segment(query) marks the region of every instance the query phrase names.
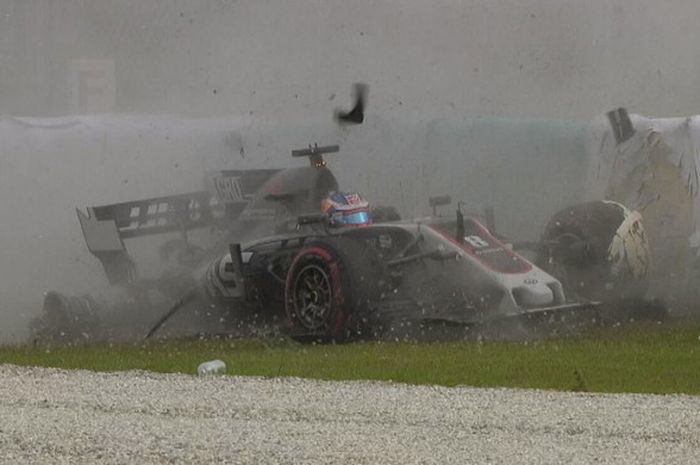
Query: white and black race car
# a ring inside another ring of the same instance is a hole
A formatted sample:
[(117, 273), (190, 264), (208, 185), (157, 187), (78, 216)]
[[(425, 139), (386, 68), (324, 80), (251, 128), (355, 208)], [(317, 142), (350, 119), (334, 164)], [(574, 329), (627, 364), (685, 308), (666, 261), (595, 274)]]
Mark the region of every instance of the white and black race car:
[(207, 292), (221, 300), (230, 298), (232, 307), (241, 298), (260, 307), (285, 314), (293, 337), (300, 339), (341, 340), (354, 334), (374, 334), (377, 328), (405, 321), (421, 324), (440, 322), (468, 325), (480, 323), (487, 319), (515, 316), (530, 312), (547, 312), (579, 305), (567, 301), (560, 282), (528, 261), (492, 235), (476, 218), (462, 218), (463, 223), (443, 218), (427, 218), (423, 220), (377, 223), (363, 227), (320, 231), (310, 234), (271, 237), (243, 245), (240, 249), (240, 259), (236, 258), (238, 247), (208, 269), (205, 278)]

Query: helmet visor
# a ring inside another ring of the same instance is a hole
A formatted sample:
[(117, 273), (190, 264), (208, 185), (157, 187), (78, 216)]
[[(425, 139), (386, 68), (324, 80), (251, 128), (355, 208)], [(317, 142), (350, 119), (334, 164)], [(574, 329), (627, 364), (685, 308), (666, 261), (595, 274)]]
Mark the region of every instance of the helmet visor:
[(348, 225), (355, 225), (370, 224), (370, 217), (368, 211), (359, 211), (351, 213), (341, 214), (333, 219), (335, 223), (339, 224)]

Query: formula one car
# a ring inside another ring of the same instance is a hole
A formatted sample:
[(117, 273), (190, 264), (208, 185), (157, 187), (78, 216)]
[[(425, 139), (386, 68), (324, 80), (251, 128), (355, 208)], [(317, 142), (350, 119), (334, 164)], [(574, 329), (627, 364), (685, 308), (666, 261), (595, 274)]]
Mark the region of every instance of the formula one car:
[[(110, 282), (126, 290), (126, 298), (111, 306), (112, 314), (129, 307), (152, 317), (148, 337), (182, 309), (217, 309), (224, 316), (222, 323), (241, 320), (253, 315), (284, 321), (290, 337), (302, 341), (340, 341), (354, 337), (373, 337), (397, 324), (474, 326), (496, 321), (596, 308), (596, 304), (577, 288), (578, 303), (567, 299), (562, 282), (515, 250), (519, 247), (497, 236), (480, 217), (463, 213), (460, 202), (455, 215), (401, 220), (393, 207), (371, 207), (358, 195), (339, 192), (338, 183), (321, 156), (338, 150), (338, 146), (312, 147), (291, 152), (294, 157), (308, 157), (311, 166), (281, 170), (228, 171), (207, 175), (208, 191), (88, 208), (88, 214), (77, 213), (89, 249), (102, 263)], [(588, 233), (577, 223), (563, 223), (555, 217), (538, 249), (539, 264), (569, 276), (580, 267), (600, 271), (601, 266), (607, 269), (606, 279), (644, 280), (644, 273), (630, 265), (629, 257), (645, 255), (644, 230), (639, 217), (618, 204), (608, 203), (601, 210), (618, 212), (605, 218), (604, 234)], [(99, 319), (108, 311), (93, 297), (68, 297), (51, 291), (45, 296), (44, 317), (35, 326), (44, 338), (59, 332), (66, 338), (84, 333), (87, 325), (99, 335)], [(160, 256), (169, 266), (158, 279), (140, 279), (123, 241), (136, 237), (180, 233), (159, 246)], [(191, 231), (208, 227), (213, 243), (205, 247), (195, 246), (188, 236)], [(602, 216), (585, 208), (584, 224)], [(451, 199), (445, 197), (430, 199), (434, 210)], [(157, 309), (168, 310), (157, 320)], [(609, 259), (612, 248), (618, 259)], [(256, 239), (241, 242), (242, 236)]]
[(241, 248), (240, 278), (262, 303), (263, 308), (276, 308), (286, 312), (292, 337), (301, 340), (342, 340), (351, 335), (373, 334), (399, 321), (426, 324), (440, 322), (469, 326), (491, 319), (554, 311), (580, 305), (567, 302), (560, 283), (504, 245), (474, 218), (445, 219), (441, 218), (373, 224), (362, 227), (347, 227), (334, 231), (327, 226), (325, 216), (300, 217), (300, 223), (322, 223), (322, 230), (293, 236), (273, 237), (247, 244)]

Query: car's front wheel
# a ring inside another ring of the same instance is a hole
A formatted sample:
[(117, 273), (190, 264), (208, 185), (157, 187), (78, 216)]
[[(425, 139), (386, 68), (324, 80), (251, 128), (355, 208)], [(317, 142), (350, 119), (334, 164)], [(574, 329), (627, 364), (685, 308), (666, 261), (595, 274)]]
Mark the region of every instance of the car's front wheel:
[(373, 295), (377, 293), (377, 282), (381, 280), (381, 268), (372, 257), (371, 252), (357, 241), (346, 238), (334, 238), (314, 241), (306, 245), (295, 257), (288, 271), (285, 289), (285, 308), (291, 331), (291, 337), (300, 341), (342, 342), (352, 335), (358, 335), (364, 328), (364, 319)]

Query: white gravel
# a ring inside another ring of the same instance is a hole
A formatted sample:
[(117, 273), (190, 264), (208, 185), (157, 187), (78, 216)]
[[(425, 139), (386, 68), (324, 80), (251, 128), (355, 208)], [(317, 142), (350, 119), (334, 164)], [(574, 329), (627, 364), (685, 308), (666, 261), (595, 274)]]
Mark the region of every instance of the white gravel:
[(521, 464), (586, 464), (597, 463), (672, 464), (700, 464), (700, 397), (675, 396), (580, 394), (525, 390), (427, 387), (371, 382), (329, 382), (294, 379), (268, 379), (237, 377), (199, 378), (187, 375), (164, 375), (140, 372), (98, 373), (0, 365), (0, 463), (14, 464), (173, 463), (406, 464), (486, 463)]

